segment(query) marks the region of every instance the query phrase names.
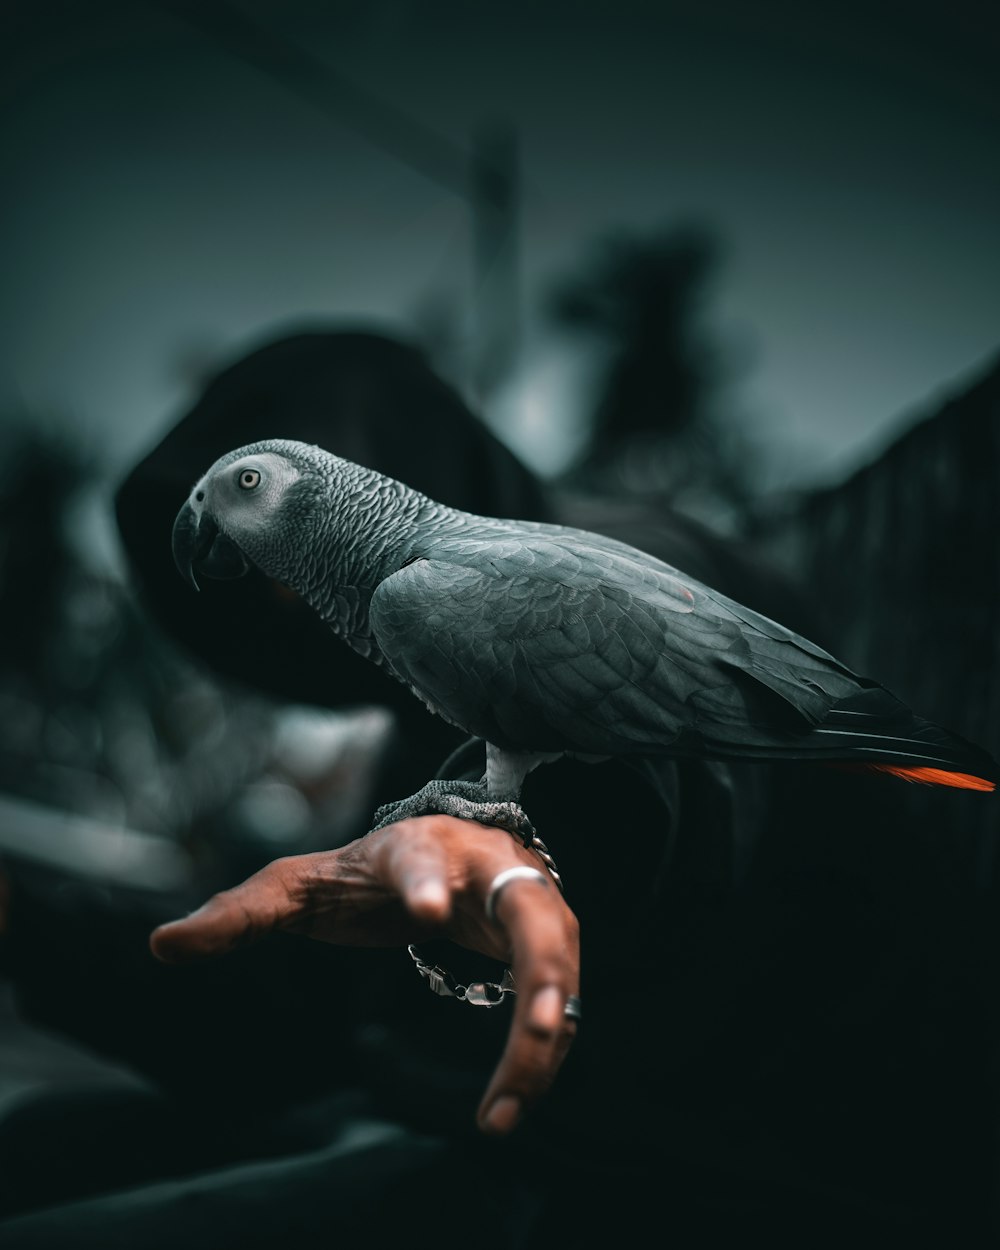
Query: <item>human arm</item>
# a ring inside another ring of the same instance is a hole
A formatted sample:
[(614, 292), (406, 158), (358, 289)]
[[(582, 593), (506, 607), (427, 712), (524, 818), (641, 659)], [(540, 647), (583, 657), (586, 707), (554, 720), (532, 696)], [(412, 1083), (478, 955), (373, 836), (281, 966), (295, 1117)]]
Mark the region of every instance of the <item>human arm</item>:
[(481, 1101), (477, 1120), (482, 1131), (503, 1134), (512, 1131), (522, 1114), (538, 1102), (554, 1080), (575, 1033), (575, 1023), (563, 1014), (568, 997), (579, 993), (579, 934), (576, 919), (553, 883), (527, 879), (512, 880), (496, 899), (496, 924), (489, 922), (484, 909), (491, 883), (500, 872), (519, 865), (546, 870), (535, 855), (502, 831), (449, 817), (429, 816), (385, 827), (337, 850), (279, 859), (233, 889), (217, 894), (190, 916), (158, 927), (151, 937), (152, 951), (164, 962), (181, 963), (223, 955), (273, 932), (294, 933), (343, 946), (391, 946), (442, 936), (493, 959), (510, 960), (518, 991), (506, 1045)]

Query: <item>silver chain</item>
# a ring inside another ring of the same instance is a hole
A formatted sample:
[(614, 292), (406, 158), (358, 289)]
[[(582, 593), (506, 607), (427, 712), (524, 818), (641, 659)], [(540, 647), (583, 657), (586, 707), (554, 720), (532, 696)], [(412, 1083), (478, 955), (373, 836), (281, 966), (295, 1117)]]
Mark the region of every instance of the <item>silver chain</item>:
[[(560, 892), (564, 893), (564, 887), (561, 876), (557, 868), (555, 861), (547, 847), (533, 829), (530, 838), (526, 837), (521, 840), (526, 849), (534, 850), (544, 863)], [(517, 833), (511, 835), (517, 837)]]
[[(456, 998), (473, 1006), (490, 1008), (500, 1005), (508, 995), (516, 994), (516, 985), (511, 968), (506, 968), (499, 982), (471, 982), (467, 984), (460, 983), (449, 970), (440, 965), (432, 965), (423, 960), (413, 943), (406, 948), (421, 977), (427, 981), (429, 989), (437, 995)], [(527, 848), (534, 850), (542, 860), (559, 890), (564, 894), (564, 886), (553, 857), (533, 828), (529, 837), (507, 830)]]
[(449, 970), (439, 965), (429, 965), (421, 957), (412, 943), (407, 949), (421, 976), (426, 980), (431, 991), (441, 996), (457, 998), (474, 1006), (494, 1007), (502, 1003), (507, 995), (516, 993), (516, 986), (510, 968), (505, 969), (500, 982), (471, 982), (467, 985), (459, 983)]

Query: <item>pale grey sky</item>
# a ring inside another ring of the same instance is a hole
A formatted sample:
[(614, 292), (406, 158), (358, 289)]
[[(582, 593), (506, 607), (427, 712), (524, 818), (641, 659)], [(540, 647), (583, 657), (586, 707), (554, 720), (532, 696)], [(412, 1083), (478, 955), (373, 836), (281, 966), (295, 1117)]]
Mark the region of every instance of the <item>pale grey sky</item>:
[[(537, 313), (547, 284), (581, 260), (594, 237), (609, 226), (643, 228), (696, 216), (720, 234), (726, 258), (707, 311), (710, 327), (748, 353), (749, 368), (729, 397), (772, 445), (775, 480), (814, 481), (843, 470), (944, 389), (964, 383), (1000, 348), (1000, 115), (987, 28), (956, 7), (947, 27), (908, 5), (789, 6), (386, 3), (245, 3), (242, 7), (326, 59), (333, 67), (459, 144), (483, 117), (507, 116), (520, 134), (525, 185), (522, 243), (526, 346), (519, 382), (491, 414), (524, 457), (545, 470), (557, 468), (567, 449), (590, 363), (544, 332)], [(218, 49), (155, 5), (42, 3), (23, 7), (6, 47), (8, 96), (0, 125), (0, 150), (10, 189), (1, 236), (0, 400), (64, 417), (110, 448), (121, 466), (151, 442), (189, 398), (179, 361), (193, 349), (224, 361), (261, 336), (318, 316), (404, 324), (428, 296), (468, 293), (469, 214), (461, 201)]]

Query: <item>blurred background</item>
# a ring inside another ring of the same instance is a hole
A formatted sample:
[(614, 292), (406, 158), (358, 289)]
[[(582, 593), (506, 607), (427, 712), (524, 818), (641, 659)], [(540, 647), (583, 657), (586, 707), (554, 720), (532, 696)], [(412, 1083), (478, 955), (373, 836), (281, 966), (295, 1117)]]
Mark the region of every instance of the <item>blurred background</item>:
[(990, 7), (959, 3), (943, 23), (936, 8), (900, 3), (826, 5), (695, 3), (470, 4), (376, 0), (372, 3), (164, 0), (82, 6), (47, 1), (4, 6), (2, 143), (5, 174), (0, 404), (76, 430), (116, 472), (152, 443), (205, 374), (284, 322), (336, 316), (373, 319), (418, 337), (506, 440), (546, 475), (563, 470), (586, 439), (612, 361), (633, 333), (669, 342), (677, 361), (659, 385), (699, 387), (686, 401), (712, 407), (768, 451), (759, 468), (768, 484), (830, 479), (872, 452), (915, 408), (979, 368), (995, 349), (1000, 311), (1000, 171), (996, 157), (998, 98)]
[[(416, 344), (490, 429), (557, 492), (658, 503), (728, 536), (753, 536), (792, 573), (822, 568), (831, 595), (849, 571), (875, 597), (884, 568), (869, 525), (902, 480), (928, 487), (936, 510), (913, 504), (894, 537), (915, 551), (882, 640), (856, 635), (844, 595), (829, 609), (853, 663), (901, 665), (891, 631), (933, 593), (920, 524), (947, 513), (947, 537), (935, 576), (961, 546), (981, 583), (963, 629), (984, 676), (950, 721), (991, 745), (996, 613), (981, 606), (995, 587), (996, 359), (1000, 344), (1000, 90), (989, 6), (953, 3), (946, 14), (908, 4), (568, 3), (484, 5), (433, 0), (31, 2), (4, 5), (2, 28), (0, 372), (0, 856), (53, 891), (78, 888), (185, 896), (192, 884), (346, 837), (370, 801), (365, 782), (390, 730), (378, 707), (342, 713), (276, 705), (215, 680), (155, 634), (133, 601), (110, 506), (115, 486), (193, 402), (214, 373), (267, 340), (318, 324), (370, 327)], [(90, 1062), (28, 1032), (8, 1005), (0, 1098)], [(969, 854), (980, 884), (993, 882), (992, 857), (980, 840)], [(895, 674), (899, 693), (925, 693), (912, 665)]]

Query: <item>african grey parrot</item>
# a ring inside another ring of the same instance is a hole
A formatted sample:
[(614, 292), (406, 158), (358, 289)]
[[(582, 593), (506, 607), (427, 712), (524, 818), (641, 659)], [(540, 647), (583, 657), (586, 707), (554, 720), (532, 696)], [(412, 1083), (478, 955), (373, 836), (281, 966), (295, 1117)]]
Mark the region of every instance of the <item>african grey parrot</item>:
[(403, 682), (430, 710), (486, 744), (487, 772), (480, 784), (432, 781), (417, 795), (381, 810), (381, 822), (436, 810), (528, 832), (531, 824), (518, 805), (523, 779), (538, 763), (566, 754), (589, 758), (652, 756), (850, 762), (919, 782), (993, 791), (998, 767), (985, 751), (913, 713), (883, 687), (856, 674), (811, 642), (633, 547), (589, 532), (554, 525), (480, 517), (444, 506), (395, 480), (304, 443), (269, 439), (223, 455), (196, 484), (173, 525), (173, 553), (179, 569), (197, 588), (196, 571), (214, 579), (241, 576), (252, 565), (300, 594), (347, 644)]

